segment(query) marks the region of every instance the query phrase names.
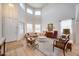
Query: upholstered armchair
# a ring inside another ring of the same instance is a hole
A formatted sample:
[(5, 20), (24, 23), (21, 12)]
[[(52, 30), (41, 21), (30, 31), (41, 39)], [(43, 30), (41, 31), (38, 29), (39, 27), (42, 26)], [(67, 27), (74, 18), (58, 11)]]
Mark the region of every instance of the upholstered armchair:
[(63, 50), (63, 53), (65, 57), (65, 53), (67, 50), (67, 46), (69, 39), (63, 40), (61, 39), (63, 38), (56, 40), (54, 40), (53, 45), (53, 50), (54, 52), (54, 47), (56, 47)]

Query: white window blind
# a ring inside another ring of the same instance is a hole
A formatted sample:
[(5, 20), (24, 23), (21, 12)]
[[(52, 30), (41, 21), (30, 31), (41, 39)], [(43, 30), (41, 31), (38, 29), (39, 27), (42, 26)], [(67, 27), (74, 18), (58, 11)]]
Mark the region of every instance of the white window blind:
[(27, 32), (33, 32), (33, 25), (31, 24), (27, 24)]
[(40, 24), (35, 24), (35, 32), (41, 32), (41, 28)]
[(19, 23), (19, 34), (22, 34), (24, 31), (24, 27), (23, 23)]

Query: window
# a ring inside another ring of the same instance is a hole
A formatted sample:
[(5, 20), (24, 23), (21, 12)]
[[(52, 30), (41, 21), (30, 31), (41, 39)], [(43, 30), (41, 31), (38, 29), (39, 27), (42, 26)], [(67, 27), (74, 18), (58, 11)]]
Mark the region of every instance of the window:
[(25, 11), (25, 9), (24, 4), (20, 3), (21, 8)]
[(41, 32), (41, 28), (40, 24), (35, 24), (35, 32)]
[(27, 8), (27, 13), (32, 14), (33, 14), (33, 11), (31, 9)]
[(41, 12), (39, 11), (35, 11), (35, 15), (41, 15)]
[(63, 29), (70, 29), (70, 33), (72, 33), (72, 20), (71, 19), (69, 20), (65, 20), (61, 21), (60, 25), (61, 27), (61, 35), (63, 33)]
[(33, 25), (31, 24), (27, 24), (27, 32), (33, 32)]
[(23, 23), (19, 23), (19, 34), (22, 34), (24, 32), (24, 28)]

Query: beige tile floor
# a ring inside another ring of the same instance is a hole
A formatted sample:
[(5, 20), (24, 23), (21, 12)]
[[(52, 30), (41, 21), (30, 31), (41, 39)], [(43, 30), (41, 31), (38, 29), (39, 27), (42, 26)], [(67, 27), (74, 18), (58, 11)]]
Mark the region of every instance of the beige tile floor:
[(9, 43), (6, 44), (6, 56), (43, 56), (43, 54), (39, 51), (37, 49), (33, 49), (26, 46), (26, 44), (25, 40), (20, 40), (22, 41), (18, 41)]
[[(33, 49), (26, 46), (26, 41), (24, 39), (19, 41), (8, 43), (6, 45), (6, 56), (45, 56), (45, 54), (37, 49)], [(74, 44), (73, 47), (72, 52), (68, 51), (66, 54), (66, 56), (79, 56), (79, 46), (78, 46)], [(62, 50), (60, 50), (56, 48), (54, 48), (58, 51), (55, 51), (53, 56), (63, 56), (63, 54)], [(43, 48), (44, 48), (44, 47), (43, 46)], [(52, 52), (53, 54), (53, 51)], [(49, 56), (50, 56), (50, 55), (49, 54)]]

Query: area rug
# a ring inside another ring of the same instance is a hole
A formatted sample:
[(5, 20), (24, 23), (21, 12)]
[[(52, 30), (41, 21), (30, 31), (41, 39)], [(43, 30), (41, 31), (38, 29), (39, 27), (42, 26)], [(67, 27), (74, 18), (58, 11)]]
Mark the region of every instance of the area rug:
[(51, 56), (54, 55), (53, 51), (53, 47), (52, 43), (53, 45), (53, 40), (48, 38), (46, 39), (39, 39), (38, 42), (39, 46), (38, 50), (42, 52), (43, 54), (47, 56)]
[[(63, 51), (60, 49), (55, 47), (53, 52), (53, 41), (55, 40), (52, 39), (46, 38), (44, 39), (38, 39), (38, 42), (39, 46), (38, 50), (46, 56), (63, 56)], [(79, 53), (79, 48), (77, 46), (73, 46), (73, 48), (72, 52), (68, 51), (67, 50), (66, 56), (79, 56), (79, 55), (78, 51)]]

